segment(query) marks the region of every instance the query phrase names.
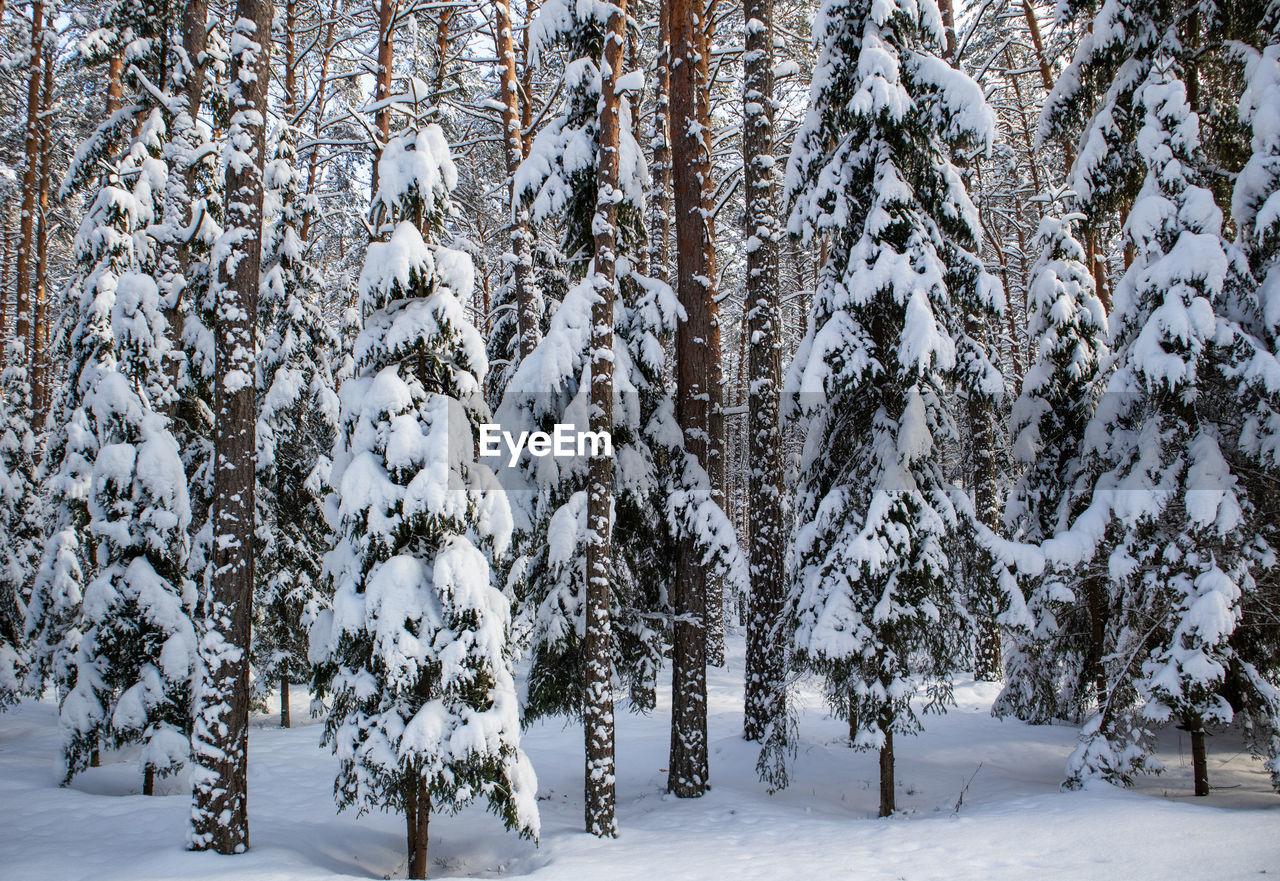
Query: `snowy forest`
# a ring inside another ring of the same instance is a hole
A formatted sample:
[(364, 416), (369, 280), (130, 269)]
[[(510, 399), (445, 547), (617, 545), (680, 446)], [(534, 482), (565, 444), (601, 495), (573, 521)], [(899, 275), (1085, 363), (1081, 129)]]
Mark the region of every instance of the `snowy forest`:
[[(0, 0), (0, 874), (7, 878), (655, 877), (1244, 878), (1280, 868), (1280, 162), (1280, 0)], [(575, 456), (559, 452), (564, 427), (579, 432)], [(489, 456), (489, 430), (517, 439)]]

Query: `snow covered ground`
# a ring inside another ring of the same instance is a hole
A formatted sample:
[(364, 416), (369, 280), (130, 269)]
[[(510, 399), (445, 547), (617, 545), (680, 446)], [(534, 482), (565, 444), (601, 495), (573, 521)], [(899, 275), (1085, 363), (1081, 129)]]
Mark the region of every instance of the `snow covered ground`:
[[(601, 842), (582, 833), (582, 729), (554, 721), (538, 725), (526, 734), (525, 746), (538, 772), (543, 831), (540, 847), (504, 832), (499, 819), (477, 807), (457, 816), (432, 818), (431, 877), (529, 877), (545, 881), (728, 879), (732, 881), (855, 878), (859, 881), (997, 879), (1256, 879), (1280, 874), (1280, 796), (1270, 793), (1265, 776), (1229, 733), (1210, 739), (1211, 782), (1219, 788), (1205, 800), (1192, 798), (1189, 747), (1171, 731), (1161, 749), (1168, 771), (1128, 792), (1106, 786), (1075, 794), (1057, 790), (1075, 734), (1071, 727), (1036, 727), (989, 717), (995, 686), (965, 681), (957, 689), (958, 707), (944, 717), (927, 717), (924, 735), (898, 739), (898, 802), (904, 814), (885, 821), (875, 817), (878, 800), (876, 755), (851, 751), (840, 722), (828, 718), (816, 692), (802, 694), (801, 746), (789, 790), (770, 797), (755, 777), (756, 745), (741, 741), (742, 645), (731, 640), (729, 668), (711, 671), (712, 792), (700, 800), (682, 801), (664, 795), (669, 703), (663, 695), (652, 717), (620, 713), (617, 749), (620, 838)], [(251, 852), (234, 858), (183, 850), (189, 801), (183, 779), (162, 781), (156, 797), (143, 797), (134, 757), (110, 755), (65, 790), (54, 785), (55, 707), (29, 702), (0, 715), (0, 876), (4, 881), (202, 879), (402, 878), (405, 858), (404, 828), (400, 816), (337, 814), (331, 797), (334, 759), (317, 745), (320, 729), (314, 722), (284, 731), (265, 715), (251, 731), (250, 788)], [(306, 719), (306, 695), (295, 695), (294, 719)]]

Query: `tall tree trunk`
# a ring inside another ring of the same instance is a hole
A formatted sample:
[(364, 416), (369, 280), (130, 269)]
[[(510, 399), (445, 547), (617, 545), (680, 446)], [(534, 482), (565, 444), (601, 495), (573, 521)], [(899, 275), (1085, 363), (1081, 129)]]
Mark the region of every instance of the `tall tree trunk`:
[[(676, 332), (677, 419), (683, 430), (686, 449), (710, 475), (714, 445), (712, 415), (719, 389), (715, 379), (718, 348), (715, 344), (714, 254), (703, 189), (710, 184), (709, 146), (699, 110), (699, 90), (705, 87), (698, 48), (703, 6), (700, 0), (666, 0), (671, 56), (669, 127), (672, 134), (673, 176), (677, 262), (676, 292), (687, 316)], [(674, 594), (672, 731), (668, 786), (677, 797), (699, 797), (706, 791), (709, 775), (707, 745), (707, 573), (695, 540), (681, 540), (677, 553)]]
[(532, 123), (532, 112), (534, 100), (532, 79), (533, 69), (530, 63), (531, 48), (529, 24), (535, 17), (539, 4), (539, 0), (527, 0), (524, 27), (522, 33), (522, 61), (520, 85), (521, 93), (521, 105), (522, 156), (527, 158), (533, 138)]
[(296, 0), (285, 0), (284, 61), (284, 110), (287, 124), (294, 125), (298, 107), (298, 90), (296, 66), (297, 62), (295, 45), (296, 23)]
[(280, 682), (280, 699), (281, 703), (280, 718), (280, 724), (282, 728), (291, 728), (290, 683), (288, 676), (282, 676)]
[(438, 101), (444, 90), (444, 82), (447, 64), (450, 39), (451, 23), (454, 12), (454, 7), (445, 7), (440, 10), (440, 16), (437, 28), (436, 43), (436, 66), (433, 83), (433, 99)]
[(540, 335), (538, 299), (531, 283), (532, 256), (529, 213), (524, 201), (515, 189), (515, 174), (524, 156), (524, 144), (520, 121), (519, 86), (510, 12), (509, 0), (493, 0), (495, 15), (495, 41), (498, 53), (504, 134), (504, 153), (510, 185), (510, 236), (512, 267), (516, 292), (518, 351), (521, 359), (528, 357), (538, 345)]
[(25, 159), (22, 183), (19, 238), (16, 262), (14, 350), (26, 364), (30, 364), (32, 254), (35, 243), (35, 220), (38, 179), (40, 132), (39, 110), (41, 106), (44, 10), (43, 0), (32, 2), (32, 22), (31, 63), (28, 80), (27, 117), (24, 138), (24, 153)]
[[(317, 141), (323, 129), (323, 118), (326, 99), (328, 73), (331, 63), (338, 0), (330, 0), (329, 14), (325, 24), (325, 36), (323, 42), (323, 52), (314, 103), (314, 114), (313, 135)], [(318, 147), (313, 147), (308, 158), (308, 165), (306, 195), (311, 197), (316, 187), (320, 151)], [(307, 212), (304, 216), (299, 236), (303, 243), (308, 242), (314, 212)]]
[[(584, 641), (585, 825), (588, 832), (599, 837), (616, 837), (614, 770), (614, 711), (612, 693), (610, 590), (612, 574), (611, 555), (612, 459), (599, 451), (592, 455), (589, 463), (586, 628)], [(613, 359), (613, 321), (616, 284), (616, 236), (617, 208), (621, 195), (619, 185), (619, 157), (621, 137), (620, 98), (615, 87), (621, 75), (626, 21), (626, 0), (612, 4), (606, 26), (601, 74), (602, 95), (599, 125), (599, 153), (596, 211), (593, 223), (595, 252), (593, 277), (596, 297), (592, 309), (590, 412), (589, 425), (591, 432), (612, 432)]]
[(8, 202), (0, 203), (0, 255), (0, 353), (6, 344), (8, 329), (8, 307), (14, 255), (11, 245), (10, 225), (11, 221)]
[(879, 816), (884, 817), (891, 816), (896, 809), (895, 798), (895, 762), (893, 742), (893, 731), (885, 731), (885, 739), (879, 754), (880, 788), (880, 799)]
[(202, 678), (193, 736), (193, 755), (197, 769), (193, 779), (192, 848), (230, 854), (249, 848), (247, 805), (247, 749), (249, 701), (248, 658), (254, 580), (255, 404), (253, 381), (261, 251), (260, 244), (272, 12), (272, 0), (238, 0), (235, 21), (245, 47), (231, 56), (230, 124), (226, 143), (238, 153), (226, 163), (226, 227), (222, 237), (230, 254), (219, 264), (215, 330), (217, 369), (215, 395), (212, 585), (200, 645)]
[(36, 245), (36, 287), (31, 349), (31, 392), (32, 426), (37, 432), (43, 427), (48, 404), (48, 325), (47, 314), (49, 262), (49, 195), (51, 176), (52, 99), (54, 58), (51, 50), (45, 51), (41, 110), (41, 131), (38, 206), (38, 229)]
[[(710, 151), (712, 124), (710, 108), (710, 41), (713, 35), (713, 20), (707, 11), (717, 0), (684, 0), (692, 7), (697, 20), (692, 29), (697, 65), (698, 86), (695, 90), (697, 114), (705, 158), (705, 172), (701, 177), (701, 211), (704, 229), (702, 262), (706, 270), (706, 287), (709, 300), (709, 373), (706, 388), (709, 396), (708, 429), (710, 438), (703, 463), (707, 470), (716, 502), (726, 512), (725, 432), (721, 335), (718, 309), (716, 303), (716, 260), (714, 218), (714, 190)], [(725, 666), (724, 583), (720, 576), (708, 573), (705, 590), (707, 663), (717, 668)]]
[[(378, 13), (377, 72), (376, 70), (374, 97), (375, 103), (385, 102), (390, 96), (394, 61), (394, 33), (399, 0), (379, 0)], [(390, 108), (381, 103), (374, 116), (375, 140), (373, 147), (373, 165), (371, 177), (371, 198), (377, 195), (379, 176), (378, 163), (390, 135)]]
[(773, 0), (743, 0), (747, 24), (744, 63), (744, 165), (747, 230), (746, 325), (744, 347), (748, 363), (749, 555), (751, 590), (747, 632), (744, 734), (748, 740), (762, 740), (770, 724), (779, 724), (785, 708), (782, 702), (783, 653), (778, 626), (783, 601), (783, 521), (782, 510), (783, 460), (779, 427), (780, 355), (780, 315), (778, 249), (779, 232), (774, 181), (774, 147)]
[(669, 107), (670, 51), (667, 16), (664, 9), (659, 8), (659, 23), (658, 54), (655, 62), (656, 78), (652, 141), (651, 190), (651, 205), (649, 235), (648, 275), (656, 280), (666, 283), (670, 281), (671, 149), (668, 122)]

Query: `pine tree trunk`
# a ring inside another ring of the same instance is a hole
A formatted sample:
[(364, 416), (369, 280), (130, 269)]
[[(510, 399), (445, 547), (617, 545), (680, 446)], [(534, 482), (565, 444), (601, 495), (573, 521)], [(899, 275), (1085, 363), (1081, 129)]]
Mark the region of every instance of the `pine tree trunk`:
[[(380, 0), (378, 7), (377, 69), (375, 78), (374, 103), (384, 102), (391, 94), (391, 88), (394, 58), (394, 44), (395, 14), (399, 8), (398, 0)], [(390, 131), (390, 107), (382, 106), (375, 112), (374, 125), (376, 133), (373, 149), (371, 183), (371, 197), (376, 196), (378, 190), (379, 176), (378, 164), (384, 147), (389, 139)]]
[(37, 196), (40, 135), (39, 109), (41, 105), (42, 79), (44, 6), (42, 0), (32, 2), (32, 20), (31, 65), (28, 78), (27, 115), (24, 138), (24, 163), (19, 224), (19, 236), (16, 265), (14, 341), (24, 360), (29, 364), (31, 321), (31, 263), (35, 240), (35, 213)]
[(425, 777), (415, 774), (413, 779), (408, 784), (409, 791), (406, 799), (406, 814), (408, 849), (408, 879), (423, 879), (427, 878), (430, 812), (431, 800)]
[(47, 396), (48, 380), (48, 328), (47, 324), (49, 260), (49, 194), (51, 175), (51, 115), (54, 57), (51, 51), (45, 51), (42, 93), (38, 207), (38, 229), (36, 245), (36, 287), (31, 349), (31, 392), (32, 426), (37, 432), (43, 427), (48, 406)]
[(744, 345), (748, 362), (749, 556), (751, 584), (750, 608), (747, 629), (744, 735), (749, 740), (761, 740), (770, 724), (779, 724), (786, 710), (782, 703), (783, 654), (778, 627), (783, 601), (783, 522), (782, 511), (783, 461), (779, 429), (780, 351), (780, 308), (778, 277), (778, 225), (774, 182), (773, 131), (774, 101), (772, 0), (745, 0), (744, 13), (747, 21), (744, 63), (744, 165), (747, 224), (746, 330), (749, 334)]
[(253, 381), (261, 251), (259, 237), (262, 220), (265, 126), (270, 68), (272, 0), (238, 0), (235, 18), (246, 47), (231, 56), (230, 124), (227, 139), (240, 154), (226, 165), (226, 223), (223, 237), (235, 262), (223, 261), (219, 268), (215, 333), (218, 368), (215, 388), (212, 584), (200, 646), (202, 677), (193, 735), (193, 758), (197, 767), (193, 777), (192, 848), (228, 854), (242, 852), (250, 846), (247, 809), (247, 750), (249, 701), (248, 660), (254, 579), (255, 401)]
[(155, 769), (153, 765), (149, 763), (144, 766), (144, 776), (142, 794), (146, 796), (154, 796), (155, 773)]
[(1190, 729), (1190, 735), (1191, 739), (1194, 783), (1194, 794), (1198, 797), (1209, 796), (1209, 784), (1206, 749), (1206, 734), (1202, 723), (1198, 718)]
[(885, 733), (885, 739), (879, 754), (880, 786), (880, 801), (879, 816), (884, 817), (891, 816), (896, 809), (895, 798), (895, 776), (893, 738), (893, 731), (888, 729)]
[(668, 31), (668, 16), (659, 8), (659, 42), (655, 68), (656, 81), (653, 124), (651, 178), (651, 206), (649, 232), (648, 274), (656, 280), (666, 283), (670, 281), (671, 149), (668, 124), (669, 104), (669, 67), (670, 49)]
[[(700, 0), (666, 0), (671, 51), (669, 128), (672, 133), (673, 181), (677, 262), (676, 293), (687, 314), (676, 333), (677, 422), (683, 429), (686, 449), (710, 473), (712, 446), (712, 411), (716, 352), (711, 343), (715, 319), (714, 268), (702, 187), (710, 181), (709, 149), (700, 120), (697, 91), (704, 86), (699, 73), (698, 32), (703, 7)], [(677, 554), (674, 592), (672, 732), (668, 787), (677, 797), (699, 797), (706, 791), (709, 774), (707, 748), (707, 573), (694, 540), (681, 540)]]
[(525, 26), (522, 30), (522, 55), (523, 63), (520, 80), (521, 104), (522, 157), (528, 157), (534, 133), (532, 123), (533, 96), (532, 67), (529, 62), (531, 51), (529, 23), (533, 21), (539, 6), (539, 0), (526, 0), (525, 9)]
[(503, 108), (504, 146), (507, 173), (510, 180), (511, 224), (509, 231), (516, 297), (519, 356), (523, 359), (531, 355), (539, 342), (540, 332), (537, 304), (530, 278), (532, 265), (529, 213), (520, 196), (515, 190), (515, 174), (523, 158), (523, 139), (520, 120), (519, 91), (509, 0), (494, 0), (495, 20), (495, 42), (497, 47)]
[[(588, 526), (586, 628), (584, 643), (585, 830), (599, 837), (616, 837), (614, 745), (614, 711), (612, 693), (610, 598), (611, 556), (612, 460), (601, 453), (590, 459), (587, 507)], [(602, 80), (596, 212), (593, 222), (595, 251), (594, 272), (596, 298), (592, 308), (592, 338), (590, 431), (608, 432), (612, 431), (613, 363), (613, 320), (616, 283), (616, 228), (619, 193), (619, 154), (621, 138), (620, 101), (615, 85), (620, 77), (625, 38), (626, 0), (619, 0), (611, 8), (605, 34)]]
[[(709, 442), (703, 464), (707, 471), (716, 502), (726, 513), (725, 426), (723, 407), (724, 387), (720, 325), (716, 296), (716, 260), (714, 218), (714, 191), (710, 149), (712, 122), (710, 106), (710, 43), (714, 19), (706, 13), (716, 0), (684, 0), (697, 17), (692, 27), (697, 65), (696, 109), (705, 159), (705, 172), (700, 177), (703, 261), (706, 281), (704, 287), (708, 298), (709, 334), (707, 338), (710, 351), (707, 382)], [(719, 668), (725, 667), (724, 586), (723, 577), (708, 573), (705, 586), (707, 665)]]
[(282, 728), (291, 728), (290, 687), (290, 679), (286, 676), (281, 678), (280, 685), (280, 698), (281, 702), (280, 719), (280, 724)]
[[(314, 113), (313, 134), (318, 141), (321, 133), (326, 99), (328, 72), (331, 63), (334, 38), (334, 28), (337, 17), (337, 0), (331, 0), (322, 47), (322, 57), (313, 105)], [(310, 197), (315, 191), (320, 151), (312, 148), (308, 161), (307, 181), (305, 194)], [(309, 234), (314, 212), (307, 212), (304, 216), (299, 236), (303, 243), (309, 242)]]

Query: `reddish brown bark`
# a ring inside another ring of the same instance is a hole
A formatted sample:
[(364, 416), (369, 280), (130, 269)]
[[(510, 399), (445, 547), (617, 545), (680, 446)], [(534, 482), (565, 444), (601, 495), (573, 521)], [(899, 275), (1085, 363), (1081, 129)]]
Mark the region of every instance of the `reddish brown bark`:
[(27, 115), (24, 139), (24, 166), (19, 223), (19, 236), (16, 265), (14, 337), (30, 358), (32, 257), (35, 241), (35, 217), (38, 188), (38, 171), (40, 138), (39, 109), (41, 105), (42, 78), (44, 6), (42, 0), (32, 3), (32, 61), (28, 80)]
[[(677, 263), (676, 293), (687, 314), (676, 333), (677, 420), (683, 429), (686, 449), (710, 475), (715, 451), (714, 413), (720, 390), (718, 381), (718, 334), (714, 285), (716, 276), (714, 246), (705, 199), (711, 178), (710, 157), (701, 104), (706, 92), (704, 33), (698, 22), (706, 9), (699, 0), (669, 0), (666, 6), (671, 53), (669, 124), (672, 135), (673, 181)], [(708, 573), (693, 539), (684, 539), (678, 548), (674, 592), (672, 737), (668, 787), (677, 797), (700, 797), (708, 785), (706, 674), (708, 641)]]

